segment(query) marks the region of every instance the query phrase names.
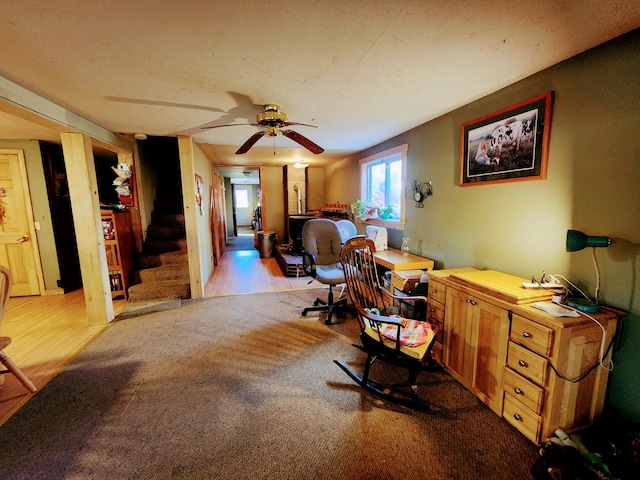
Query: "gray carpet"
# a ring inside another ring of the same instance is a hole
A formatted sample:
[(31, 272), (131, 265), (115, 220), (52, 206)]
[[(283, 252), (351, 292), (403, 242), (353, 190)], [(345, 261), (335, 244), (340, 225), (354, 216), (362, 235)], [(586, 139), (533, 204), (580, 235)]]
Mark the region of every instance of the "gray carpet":
[[(364, 354), (350, 345), (358, 339), (354, 319), (338, 325), (325, 326), (321, 315), (300, 316), (301, 310), (327, 291), (319, 289), (184, 301), (182, 307), (116, 322), (0, 428), (0, 478), (5, 479), (369, 479), (527, 479), (538, 449), (445, 373), (421, 373), (420, 391), (432, 402), (431, 412), (419, 413), (385, 403), (359, 388), (331, 360), (340, 358), (356, 369), (363, 364)], [(404, 381), (404, 373), (390, 367), (377, 366), (374, 374)]]

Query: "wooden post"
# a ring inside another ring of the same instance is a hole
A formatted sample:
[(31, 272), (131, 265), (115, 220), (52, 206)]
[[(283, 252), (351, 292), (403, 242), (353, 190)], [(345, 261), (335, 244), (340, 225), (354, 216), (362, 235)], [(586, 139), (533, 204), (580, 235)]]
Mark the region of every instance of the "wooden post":
[(106, 324), (115, 318), (110, 289), (108, 269), (102, 228), (95, 166), (91, 140), (89, 136), (78, 133), (61, 133), (61, 137), (73, 215), (88, 321), (90, 325)]
[(178, 141), (181, 175), (184, 209), (190, 282), (191, 298), (202, 298), (204, 295), (204, 283), (202, 279), (202, 275), (200, 245), (197, 211), (195, 199), (195, 165), (193, 141), (191, 137), (183, 136), (179, 136)]

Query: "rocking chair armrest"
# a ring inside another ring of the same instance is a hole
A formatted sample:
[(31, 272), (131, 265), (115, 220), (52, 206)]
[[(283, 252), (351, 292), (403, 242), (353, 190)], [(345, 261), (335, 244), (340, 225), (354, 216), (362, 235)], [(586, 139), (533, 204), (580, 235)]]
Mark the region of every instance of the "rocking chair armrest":
[(405, 301), (409, 301), (414, 300), (419, 301), (428, 302), (428, 298), (424, 296), (400, 296), (394, 295), (386, 290), (385, 289), (381, 289), (382, 293), (387, 297), (396, 300)]
[[(368, 319), (373, 321), (378, 322), (395, 325), (404, 328), (403, 319), (402, 317), (391, 317), (378, 315), (367, 311), (359, 305), (355, 305), (356, 310), (362, 315)], [(428, 323), (425, 319), (424, 323)], [(422, 321), (421, 319), (417, 321)]]
[(401, 318), (397, 318), (378, 315), (367, 311), (359, 305), (354, 305), (359, 314), (360, 314), (366, 318), (373, 321), (385, 323), (402, 326)]

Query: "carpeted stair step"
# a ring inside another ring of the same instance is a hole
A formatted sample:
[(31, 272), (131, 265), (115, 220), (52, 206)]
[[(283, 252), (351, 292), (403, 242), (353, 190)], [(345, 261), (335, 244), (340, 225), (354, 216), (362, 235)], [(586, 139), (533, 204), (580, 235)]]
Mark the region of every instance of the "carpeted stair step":
[(180, 213), (177, 214), (173, 213), (169, 213), (153, 212), (151, 215), (151, 225), (185, 225), (185, 219), (184, 214)]
[(173, 239), (153, 238), (149, 238), (144, 242), (143, 249), (143, 253), (148, 254), (159, 254), (178, 251), (185, 250), (187, 246), (185, 238)]
[(191, 297), (190, 292), (190, 284), (188, 280), (163, 280), (161, 281), (145, 282), (129, 287), (128, 294), (130, 302), (140, 302), (164, 298), (178, 298), (187, 299)]
[(157, 267), (140, 270), (139, 274), (141, 282), (149, 282), (169, 280), (180, 280), (189, 281), (189, 269), (187, 264), (181, 264), (177, 265), (164, 265)]
[(138, 258), (138, 265), (140, 270), (167, 265), (179, 265), (181, 264), (188, 265), (188, 257), (186, 251), (176, 251), (174, 252), (170, 252), (159, 254), (141, 254)]
[(151, 224), (148, 228), (148, 238), (163, 239), (173, 240), (178, 239), (185, 238), (186, 232), (184, 224), (180, 225), (181, 224)]
[(154, 211), (161, 212), (165, 214), (183, 214), (183, 207), (182, 200), (162, 199), (156, 199), (154, 202)]

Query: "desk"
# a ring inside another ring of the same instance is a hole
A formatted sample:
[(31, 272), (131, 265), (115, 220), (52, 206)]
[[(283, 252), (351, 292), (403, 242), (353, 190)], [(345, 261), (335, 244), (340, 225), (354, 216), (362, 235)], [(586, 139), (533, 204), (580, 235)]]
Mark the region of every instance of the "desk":
[(402, 251), (390, 248), (387, 250), (382, 250), (374, 252), (376, 263), (391, 270), (422, 270), (426, 269), (430, 270), (434, 270), (434, 260), (409, 253), (407, 256), (403, 255)]

